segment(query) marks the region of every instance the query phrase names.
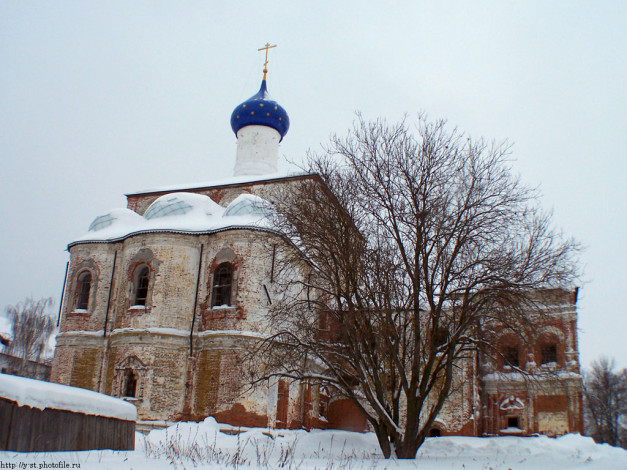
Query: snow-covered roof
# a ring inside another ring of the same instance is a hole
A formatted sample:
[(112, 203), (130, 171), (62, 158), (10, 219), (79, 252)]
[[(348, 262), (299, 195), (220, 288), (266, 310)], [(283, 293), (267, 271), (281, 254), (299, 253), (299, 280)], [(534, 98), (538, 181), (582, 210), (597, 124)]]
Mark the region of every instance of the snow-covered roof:
[(201, 188), (209, 188), (260, 182), (265, 181), (272, 181), (285, 179), (296, 178), (308, 175), (308, 173), (297, 172), (291, 174), (275, 173), (260, 175), (241, 175), (209, 181), (179, 185), (173, 185), (151, 188), (126, 194), (126, 196), (130, 196), (153, 193), (196, 189)]
[(266, 218), (271, 212), (271, 207), (269, 203), (260, 197), (250, 194), (241, 194), (231, 202), (225, 210), (223, 215), (224, 217), (247, 216), (251, 216), (259, 218)]
[(157, 231), (196, 232), (208, 232), (233, 228), (249, 227), (265, 229), (269, 228), (269, 222), (266, 216), (271, 209), (268, 202), (254, 195), (242, 194), (232, 201), (226, 209), (216, 203), (209, 197), (201, 194), (180, 192), (162, 195), (151, 204), (142, 216), (128, 209), (122, 208), (113, 209), (95, 219), (91, 224), (87, 233), (77, 239), (72, 243), (90, 241), (108, 241), (121, 239), (133, 233)]
[(19, 406), (27, 406), (43, 410), (47, 408), (77, 412), (92, 415), (116, 418), (124, 420), (135, 420), (137, 416), (137, 411), (135, 406), (123, 400), (89, 390), (4, 374), (0, 374), (0, 397), (17, 402)]

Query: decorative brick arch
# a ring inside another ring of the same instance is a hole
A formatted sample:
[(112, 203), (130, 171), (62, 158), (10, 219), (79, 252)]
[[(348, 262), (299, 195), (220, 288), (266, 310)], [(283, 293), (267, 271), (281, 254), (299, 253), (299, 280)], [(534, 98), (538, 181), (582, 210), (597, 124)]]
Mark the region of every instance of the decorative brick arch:
[(437, 418), (433, 421), (431, 428), (429, 429), (428, 436), (431, 437), (438, 437), (443, 436), (447, 434), (447, 428), (445, 423), (441, 419)]
[[(100, 270), (97, 264), (93, 259), (89, 258), (77, 264), (72, 271), (71, 282), (69, 286), (71, 294), (69, 298), (69, 307), (68, 311), (71, 312), (78, 310), (86, 310), (90, 312), (93, 312), (96, 305), (96, 293), (100, 274)], [(88, 303), (87, 308), (78, 309), (77, 307), (81, 294), (80, 290), (81, 286), (81, 277), (87, 273), (91, 276), (91, 278), (88, 296)]]
[(558, 366), (563, 366), (565, 362), (565, 349), (564, 334), (559, 328), (552, 326), (546, 326), (539, 331), (534, 342), (534, 356), (536, 364), (539, 365), (554, 363)]
[[(146, 377), (147, 377), (148, 367), (140, 360), (136, 356), (132, 355), (125, 358), (115, 366), (115, 370), (113, 390), (120, 397), (140, 399), (143, 395)], [(132, 396), (127, 393), (129, 386), (129, 379), (134, 381), (133, 392)]]
[(510, 370), (513, 368), (524, 368), (526, 355), (526, 348), (524, 342), (519, 334), (510, 329), (505, 329), (498, 334), (496, 342), (497, 352), (496, 356), (497, 364), (497, 368), (500, 370)]
[(335, 399), (331, 399), (328, 411), (328, 418), (329, 428), (360, 432), (365, 432), (368, 428), (367, 418), (351, 400), (346, 398), (337, 398)]
[[(154, 291), (157, 272), (160, 264), (155, 258), (153, 252), (147, 248), (141, 248), (131, 259), (127, 267), (127, 278), (128, 282), (127, 293), (127, 308), (135, 306), (143, 307), (148, 311), (152, 304), (152, 296)], [(137, 292), (139, 287), (138, 283), (141, 281), (140, 274), (146, 267), (148, 270), (148, 275), (145, 296), (140, 303), (136, 303)]]
[(237, 289), (239, 273), (239, 260), (232, 248), (228, 247), (224, 247), (219, 250), (211, 262), (207, 279), (208, 283), (207, 288), (208, 295), (207, 304), (213, 307), (215, 303), (214, 300), (216, 275), (228, 265), (231, 271), (230, 300), (229, 305), (233, 307), (236, 305), (237, 297)]

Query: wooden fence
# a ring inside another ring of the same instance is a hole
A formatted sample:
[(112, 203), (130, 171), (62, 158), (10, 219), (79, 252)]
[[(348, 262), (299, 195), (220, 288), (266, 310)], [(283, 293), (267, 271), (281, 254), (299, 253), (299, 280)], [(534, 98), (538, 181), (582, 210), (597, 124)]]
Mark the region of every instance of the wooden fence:
[(97, 416), (62, 410), (48, 409), (41, 410), (27, 406), (19, 406), (16, 402), (0, 397), (0, 450), (6, 450), (22, 452), (59, 451), (72, 451), (96, 449), (133, 450), (135, 441), (135, 422), (107, 417)]

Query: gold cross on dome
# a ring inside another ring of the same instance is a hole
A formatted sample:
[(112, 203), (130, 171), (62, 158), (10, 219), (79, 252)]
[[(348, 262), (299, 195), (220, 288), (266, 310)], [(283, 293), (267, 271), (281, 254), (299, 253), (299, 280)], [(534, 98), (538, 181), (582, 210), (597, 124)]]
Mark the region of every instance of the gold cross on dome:
[(258, 51), (262, 51), (265, 50), (265, 59), (263, 73), (264, 73), (263, 78), (263, 80), (266, 80), (267, 71), (268, 57), (268, 53), (269, 49), (277, 47), (277, 45), (271, 45), (268, 43), (263, 47), (258, 49)]

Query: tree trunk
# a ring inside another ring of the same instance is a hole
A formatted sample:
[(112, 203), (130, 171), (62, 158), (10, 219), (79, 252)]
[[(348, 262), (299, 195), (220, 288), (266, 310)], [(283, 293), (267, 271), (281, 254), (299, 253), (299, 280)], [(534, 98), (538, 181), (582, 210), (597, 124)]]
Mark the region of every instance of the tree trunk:
[(418, 437), (409, 438), (406, 436), (400, 444), (399, 442), (396, 450), (396, 454), (399, 459), (415, 459), (418, 450), (424, 441), (424, 437), (416, 436)]
[(384, 457), (384, 458), (389, 459), (391, 456), (391, 450), (390, 439), (389, 434), (383, 425), (379, 424), (375, 424), (374, 427), (377, 438)]

